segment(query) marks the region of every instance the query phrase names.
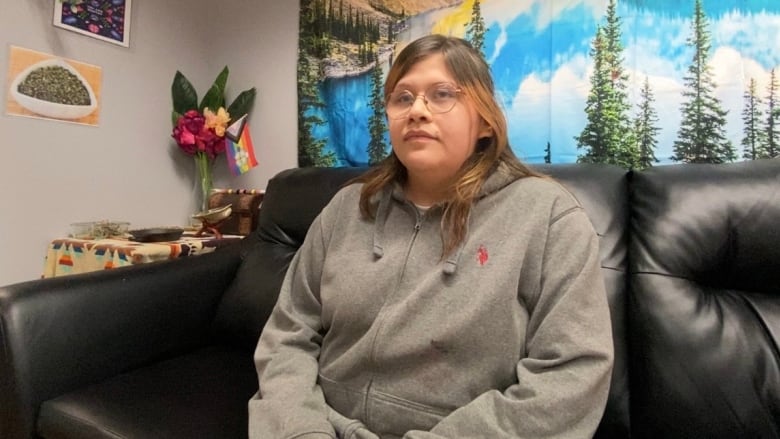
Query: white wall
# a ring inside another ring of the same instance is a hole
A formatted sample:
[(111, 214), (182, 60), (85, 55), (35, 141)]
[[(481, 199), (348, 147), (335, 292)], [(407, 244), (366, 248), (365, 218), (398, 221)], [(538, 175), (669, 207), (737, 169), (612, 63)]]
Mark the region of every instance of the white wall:
[[(215, 187), (265, 188), (268, 179), (279, 171), (296, 165), (296, 92), (295, 88), (298, 10), (298, 1), (258, 0), (186, 1), (133, 0), (129, 49), (52, 26), (53, 0), (0, 0), (0, 98), (3, 106), (0, 125), (0, 285), (40, 277), (47, 245), (53, 238), (66, 236), (71, 222), (110, 219), (130, 221), (133, 228), (161, 225), (184, 225), (195, 208), (193, 160), (178, 150), (170, 137), (170, 84), (176, 69), (183, 71), (202, 96), (224, 64), (231, 68), (227, 96), (230, 101), (241, 90), (255, 85), (258, 95), (249, 122), (260, 166), (240, 177), (233, 177), (227, 170), (223, 156), (218, 159), (215, 175)], [(102, 66), (102, 105), (98, 127), (6, 115), (8, 52), (10, 44)]]

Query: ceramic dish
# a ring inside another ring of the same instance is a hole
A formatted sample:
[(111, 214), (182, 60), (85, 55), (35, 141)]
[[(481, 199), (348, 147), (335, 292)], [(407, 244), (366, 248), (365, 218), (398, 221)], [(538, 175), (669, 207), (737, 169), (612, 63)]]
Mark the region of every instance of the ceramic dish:
[(201, 220), (202, 222), (210, 224), (214, 224), (222, 220), (227, 219), (231, 215), (232, 211), (232, 203), (224, 206), (213, 208), (206, 211), (202, 212), (192, 215), (192, 218)]
[(175, 241), (181, 238), (184, 231), (183, 228), (177, 227), (158, 227), (154, 228), (150, 228), (133, 230), (128, 231), (132, 240), (140, 242), (152, 242)]
[(79, 222), (70, 223), (71, 231), (69, 236), (78, 239), (93, 239), (116, 238), (125, 238), (131, 223), (124, 221), (116, 221), (102, 220), (101, 221)]
[[(97, 107), (96, 97), (92, 88), (83, 76), (74, 68), (69, 64), (63, 60), (58, 58), (52, 58), (33, 64), (18, 74), (11, 84), (9, 92), (14, 100), (26, 109), (42, 116), (61, 119), (78, 119), (86, 116), (92, 113)], [(67, 70), (78, 78), (87, 90), (90, 100), (90, 105), (74, 105), (62, 104), (39, 99), (23, 94), (18, 91), (19, 84), (32, 72), (40, 68), (58, 66)]]

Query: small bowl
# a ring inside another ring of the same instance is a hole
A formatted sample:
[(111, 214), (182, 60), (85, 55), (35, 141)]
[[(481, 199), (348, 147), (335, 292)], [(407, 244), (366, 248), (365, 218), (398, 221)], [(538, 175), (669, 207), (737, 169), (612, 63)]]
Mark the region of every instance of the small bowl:
[[(97, 100), (92, 88), (86, 80), (78, 71), (65, 61), (59, 58), (52, 58), (31, 65), (17, 75), (11, 84), (9, 91), (14, 100), (26, 109), (34, 113), (51, 118), (64, 119), (79, 119), (88, 115), (95, 111), (97, 107)], [(90, 98), (90, 105), (71, 105), (58, 103), (39, 99), (23, 94), (18, 91), (19, 84), (32, 72), (40, 68), (58, 66), (64, 68), (73, 74), (79, 79), (86, 89)]]
[(210, 209), (209, 210), (192, 215), (192, 218), (200, 220), (205, 223), (210, 224), (215, 224), (222, 220), (226, 219), (231, 216), (232, 210), (232, 203), (227, 205), (218, 207)]
[(118, 221), (100, 220), (102, 221), (78, 222), (70, 223), (70, 236), (77, 239), (93, 239), (116, 238), (125, 238), (131, 223), (124, 221)]
[(73, 238), (80, 239), (93, 239), (93, 230), (94, 222), (75, 222), (70, 224), (70, 232), (69, 236)]
[(118, 237), (126, 237), (130, 224), (129, 222), (123, 221), (112, 221), (105, 220), (101, 221), (93, 222), (93, 235), (94, 239), (98, 239)]
[(153, 228), (149, 228), (133, 230), (128, 231), (132, 240), (140, 242), (156, 242), (175, 241), (180, 239), (184, 231), (184, 229), (180, 227), (157, 227)]

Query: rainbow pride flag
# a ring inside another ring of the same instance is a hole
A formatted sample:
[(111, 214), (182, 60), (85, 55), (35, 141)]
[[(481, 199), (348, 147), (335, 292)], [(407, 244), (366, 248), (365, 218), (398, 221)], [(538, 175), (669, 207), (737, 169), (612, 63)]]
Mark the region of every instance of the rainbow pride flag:
[(239, 119), (228, 127), (226, 131), (226, 141), (227, 163), (233, 175), (240, 175), (247, 172), (258, 165), (255, 155), (247, 121), (247, 114)]

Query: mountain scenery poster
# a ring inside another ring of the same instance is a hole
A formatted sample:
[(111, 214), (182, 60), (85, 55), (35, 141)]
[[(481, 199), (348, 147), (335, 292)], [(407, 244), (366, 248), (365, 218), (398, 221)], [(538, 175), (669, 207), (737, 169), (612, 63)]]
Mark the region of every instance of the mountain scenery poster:
[(381, 160), (389, 151), (382, 85), (394, 55), (414, 39), (433, 32), (465, 38), (481, 51), (493, 73), (497, 94), (507, 116), (511, 147), (522, 160), (531, 163), (604, 162), (634, 169), (669, 163), (720, 163), (780, 156), (780, 0), (300, 0), (300, 33), (298, 63), (299, 166), (362, 166)]

